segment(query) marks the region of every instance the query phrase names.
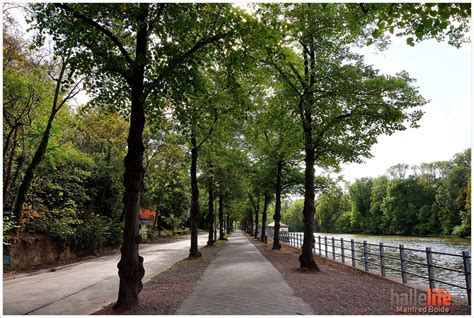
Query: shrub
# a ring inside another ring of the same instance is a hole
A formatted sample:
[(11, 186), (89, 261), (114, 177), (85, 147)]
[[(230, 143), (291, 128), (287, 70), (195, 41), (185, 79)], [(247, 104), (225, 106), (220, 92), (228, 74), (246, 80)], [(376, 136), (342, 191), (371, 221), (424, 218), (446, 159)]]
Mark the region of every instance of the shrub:
[(111, 235), (111, 229), (110, 229), (112, 222), (109, 218), (92, 213), (87, 216), (83, 221), (81, 225), (77, 227), (76, 232), (72, 240), (71, 246), (74, 250), (79, 251), (89, 251), (95, 253), (101, 250), (101, 249), (107, 242)]
[(56, 209), (46, 212), (41, 213), (39, 217), (31, 220), (26, 225), (26, 231), (32, 233), (42, 233), (49, 236), (64, 246), (69, 244), (76, 234), (76, 227), (84, 222), (78, 218), (74, 204), (70, 202), (62, 209)]

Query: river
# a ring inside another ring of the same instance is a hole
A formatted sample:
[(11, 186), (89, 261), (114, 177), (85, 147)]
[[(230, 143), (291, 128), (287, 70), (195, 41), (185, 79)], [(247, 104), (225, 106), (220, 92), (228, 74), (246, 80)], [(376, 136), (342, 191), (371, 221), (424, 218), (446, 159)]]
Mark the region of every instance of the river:
[[(400, 252), (398, 248), (401, 243), (406, 248), (420, 250), (420, 251), (405, 250), (407, 259), (421, 264), (407, 262), (407, 271), (419, 275), (428, 276), (426, 247), (431, 247), (433, 262), (434, 265), (455, 270), (460, 272), (449, 271), (441, 268), (434, 268), (435, 278), (452, 284), (466, 287), (466, 282), (463, 263), (462, 251), (468, 251), (471, 255), (471, 239), (467, 238), (443, 237), (388, 236), (384, 235), (354, 234), (326, 233), (315, 233), (315, 253), (319, 254), (319, 241), (318, 236), (321, 236), (321, 243), (322, 255), (325, 256), (325, 249), (324, 238), (326, 235), (328, 242), (328, 257), (332, 259), (332, 237), (335, 237), (335, 254), (341, 254), (340, 239), (342, 238), (346, 241), (354, 240), (355, 244), (356, 254), (355, 258), (361, 260), (356, 262), (359, 266), (364, 267), (363, 256), (363, 241), (365, 240), (369, 244), (376, 244), (377, 246), (368, 245), (368, 252), (376, 255), (369, 255), (369, 269), (374, 271), (380, 273), (380, 248), (379, 243), (382, 242), (384, 246), (385, 260), (385, 265), (400, 270)], [(466, 296), (466, 290), (437, 282), (436, 288), (444, 288), (452, 294), (460, 296)], [(410, 282), (428, 286), (428, 279), (408, 274), (408, 282)], [(351, 263), (351, 246), (350, 242), (344, 242), (344, 248), (350, 249), (344, 251), (346, 263)], [(401, 277), (401, 272), (394, 270), (386, 269), (386, 276)], [(460, 256), (453, 256), (438, 254), (435, 252), (454, 254)], [(336, 259), (342, 261), (342, 256), (336, 255)], [(298, 233), (302, 238), (302, 233)]]

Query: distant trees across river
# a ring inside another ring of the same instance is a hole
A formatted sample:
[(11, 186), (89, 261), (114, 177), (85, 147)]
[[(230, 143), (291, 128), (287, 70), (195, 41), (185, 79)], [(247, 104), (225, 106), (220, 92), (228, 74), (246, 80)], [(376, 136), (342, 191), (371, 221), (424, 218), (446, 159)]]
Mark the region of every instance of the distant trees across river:
[[(342, 187), (335, 183), (325, 189), (316, 200), (315, 227), (315, 232), (328, 232), (412, 235), (449, 235), (466, 236), (470, 235), (471, 225), (471, 148), (456, 154), (451, 160), (428, 163), (423, 163), (418, 166), (410, 166), (406, 164), (398, 164), (388, 169), (387, 174), (376, 178), (361, 178), (346, 187)], [(282, 221), (289, 225), (290, 231), (303, 231), (303, 225), (301, 214), (303, 207), (303, 200), (297, 200), (285, 207), (282, 216)]]

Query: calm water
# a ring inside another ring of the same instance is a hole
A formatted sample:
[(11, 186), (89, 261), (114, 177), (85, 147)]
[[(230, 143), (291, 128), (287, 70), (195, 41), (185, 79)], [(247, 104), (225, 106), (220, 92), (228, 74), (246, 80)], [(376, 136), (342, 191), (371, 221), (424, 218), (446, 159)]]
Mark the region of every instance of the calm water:
[[(364, 240), (371, 244), (376, 244), (377, 246), (368, 246), (369, 252), (377, 255), (369, 255), (369, 270), (380, 272), (380, 250), (379, 243), (384, 243), (385, 265), (399, 270), (401, 269), (400, 260), (399, 244), (403, 244), (405, 248), (423, 250), (421, 251), (414, 251), (406, 250), (406, 255), (408, 260), (417, 262), (421, 264), (407, 263), (407, 271), (419, 275), (428, 276), (427, 263), (426, 247), (431, 247), (432, 252), (439, 252), (459, 255), (459, 257), (455, 256), (441, 255), (434, 253), (432, 255), (434, 265), (448, 268), (463, 272), (463, 264), (462, 251), (468, 251), (471, 255), (471, 239), (459, 238), (433, 237), (391, 236), (360, 234), (315, 233), (315, 254), (319, 254), (319, 244), (318, 235), (321, 236), (321, 254), (325, 257), (325, 245), (324, 237), (327, 236), (328, 244), (328, 257), (332, 259), (332, 237), (335, 237), (335, 254), (341, 254), (340, 241), (341, 238), (348, 241), (353, 239), (355, 243), (357, 265), (364, 267), (363, 256), (363, 246), (362, 244)], [(461, 286), (466, 286), (466, 281), (463, 273), (450, 271), (439, 268), (434, 268), (435, 278), (449, 283)], [(435, 287), (444, 288), (453, 294), (457, 295), (466, 296), (466, 290), (437, 282)], [(417, 283), (421, 285), (428, 285), (428, 279), (408, 274), (408, 282)], [(344, 247), (350, 250), (344, 250), (345, 258), (345, 262), (351, 264), (351, 259), (350, 242), (344, 242)], [(386, 269), (386, 276), (401, 277), (401, 273), (394, 270)], [(336, 255), (338, 261), (342, 260), (342, 256)], [(294, 245), (300, 246), (300, 242), (296, 241)], [(301, 235), (302, 238), (302, 233), (294, 233)]]

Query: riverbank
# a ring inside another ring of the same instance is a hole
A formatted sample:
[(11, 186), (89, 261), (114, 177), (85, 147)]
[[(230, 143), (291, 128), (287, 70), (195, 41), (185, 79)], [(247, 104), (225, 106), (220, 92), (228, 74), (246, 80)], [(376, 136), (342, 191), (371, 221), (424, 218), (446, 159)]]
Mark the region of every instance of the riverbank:
[[(344, 315), (348, 314), (357, 315), (386, 315), (397, 314), (398, 305), (392, 300), (401, 299), (405, 295), (413, 294), (415, 290), (405, 285), (355, 269), (351, 268), (330, 260), (316, 256), (315, 257), (321, 271), (315, 273), (300, 270), (298, 258), (301, 250), (284, 245), (280, 251), (272, 251), (270, 242), (266, 245), (254, 239), (250, 240), (268, 260), (278, 269), (295, 293), (313, 308), (315, 313), (331, 315), (335, 314)], [(469, 305), (453, 305), (449, 307), (449, 312), (439, 312), (443, 314), (468, 315), (472, 311)]]

